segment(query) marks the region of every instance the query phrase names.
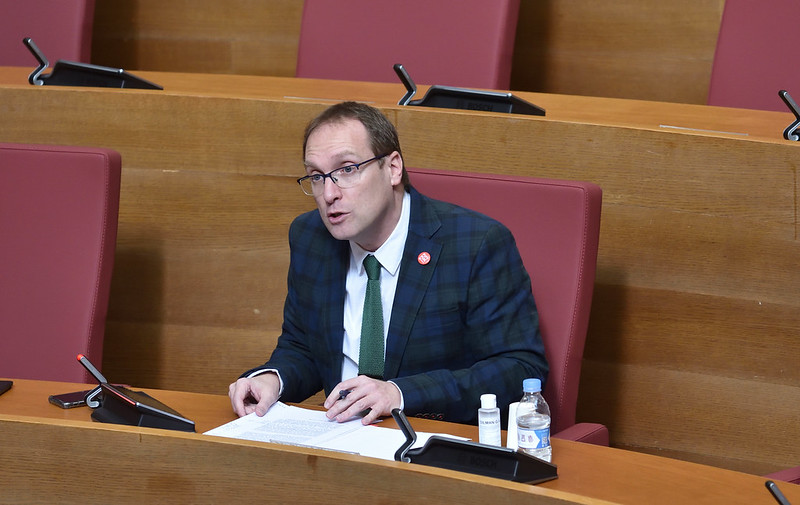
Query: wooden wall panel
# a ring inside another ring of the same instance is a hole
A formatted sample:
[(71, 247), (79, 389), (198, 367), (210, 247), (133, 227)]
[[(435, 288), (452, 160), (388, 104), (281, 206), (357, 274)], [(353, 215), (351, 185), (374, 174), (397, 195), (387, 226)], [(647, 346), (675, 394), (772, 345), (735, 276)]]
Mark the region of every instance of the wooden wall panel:
[(601, 2), (589, 0), (522, 0), (512, 72), (512, 89), (595, 96), (617, 97), (702, 104), (706, 102), (711, 70), (724, 0), (682, 0), (667, 2), (632, 0)]
[(128, 69), (286, 76), (294, 76), (303, 0), (171, 0), (166, 2), (157, 0), (97, 0), (93, 36), (92, 63)]
[[(623, 443), (614, 443), (618, 447), (652, 453), (761, 475), (790, 465), (797, 461), (796, 446), (790, 442), (800, 434), (797, 423), (786, 424), (778, 419), (796, 417), (796, 406), (800, 398), (797, 388), (752, 378), (738, 379), (717, 375), (635, 365), (613, 366), (588, 360), (583, 368), (582, 383), (595, 384), (582, 390), (582, 394), (592, 395), (590, 402), (597, 412), (605, 412), (619, 424), (620, 429), (615, 435)], [(621, 394), (612, 398), (607, 398), (608, 385), (616, 386)]]
[[(522, 0), (514, 52), (511, 88), (515, 90), (596, 96), (632, 98), (702, 104), (706, 101), (712, 63), (724, 0), (683, 0), (668, 2), (629, 0), (602, 2), (587, 0)], [(97, 0), (92, 59), (93, 63), (128, 69), (286, 76), (294, 76), (303, 4), (302, 0), (187, 0), (163, 2), (156, 0)]]
[(288, 225), (295, 216), (314, 207), (313, 200), (302, 193), (292, 177), (191, 170), (175, 171), (132, 169), (125, 172), (120, 220), (121, 232), (118, 241), (103, 370), (110, 376), (126, 378), (126, 382), (165, 388), (222, 393), (240, 373), (267, 360), (281, 327), (289, 256)]

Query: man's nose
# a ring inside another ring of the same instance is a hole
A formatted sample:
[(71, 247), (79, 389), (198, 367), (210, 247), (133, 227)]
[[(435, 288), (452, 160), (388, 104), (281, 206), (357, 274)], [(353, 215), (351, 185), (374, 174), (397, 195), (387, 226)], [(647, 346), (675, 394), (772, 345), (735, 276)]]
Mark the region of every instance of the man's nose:
[(335, 183), (331, 177), (327, 177), (323, 182), (323, 190), (322, 195), (326, 202), (331, 202), (341, 196), (341, 191), (339, 187)]

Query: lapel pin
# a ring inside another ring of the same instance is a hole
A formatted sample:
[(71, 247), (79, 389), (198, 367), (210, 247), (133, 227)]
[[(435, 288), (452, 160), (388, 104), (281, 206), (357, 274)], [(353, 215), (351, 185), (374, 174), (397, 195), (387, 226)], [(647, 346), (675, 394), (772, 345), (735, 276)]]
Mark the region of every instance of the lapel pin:
[(420, 265), (426, 265), (430, 262), (431, 258), (431, 256), (429, 252), (423, 251), (418, 255), (417, 260)]

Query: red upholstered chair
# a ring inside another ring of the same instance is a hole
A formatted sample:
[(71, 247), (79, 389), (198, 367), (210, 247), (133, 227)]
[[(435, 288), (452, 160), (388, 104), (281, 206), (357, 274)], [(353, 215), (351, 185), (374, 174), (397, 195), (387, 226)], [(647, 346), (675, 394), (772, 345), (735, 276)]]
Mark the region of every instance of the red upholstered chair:
[[(343, 2), (324, 0), (305, 0), (300, 35), (296, 73), (297, 77), (400, 83), (393, 69), (393, 64), (402, 63), (416, 83), (497, 89), (508, 89), (510, 85), (511, 62), (519, 8), (519, 0), (462, 0), (455, 2), (444, 0), (410, 0), (402, 2), (387, 0), (350, 0)], [(398, 100), (403, 95), (402, 86), (398, 92)]]
[(59, 59), (88, 63), (90, 59), (95, 0), (0, 0), (0, 66), (14, 66), (35, 67), (39, 64), (22, 42), (23, 38), (30, 36), (52, 65)]
[(575, 423), (580, 373), (594, 285), (599, 234), (602, 193), (598, 185), (582, 182), (416, 169), (408, 169), (411, 184), (423, 194), (481, 212), (505, 224), (513, 233), (525, 265), (532, 279), (532, 287), (539, 312), (541, 329), (550, 369), (544, 393), (550, 407), (552, 418), (551, 433), (556, 437), (608, 445), (608, 429), (603, 425), (591, 423)]
[(81, 352), (99, 367), (102, 361), (103, 339), (116, 241), (121, 165), (120, 154), (107, 149), (11, 144), (0, 144), (0, 350), (0, 377), (93, 383), (97, 382), (76, 362), (76, 355)]
[(800, 3), (795, 0), (772, 0), (763, 2), (754, 0), (726, 0), (723, 13), (712, 70), (708, 99), (709, 105), (787, 112), (787, 108), (777, 94), (779, 90), (786, 88), (795, 99), (800, 95), (800, 68), (796, 40), (797, 23), (800, 18)]
[(790, 468), (769, 474), (764, 477), (773, 480), (777, 480), (791, 483), (800, 485), (800, 466)]

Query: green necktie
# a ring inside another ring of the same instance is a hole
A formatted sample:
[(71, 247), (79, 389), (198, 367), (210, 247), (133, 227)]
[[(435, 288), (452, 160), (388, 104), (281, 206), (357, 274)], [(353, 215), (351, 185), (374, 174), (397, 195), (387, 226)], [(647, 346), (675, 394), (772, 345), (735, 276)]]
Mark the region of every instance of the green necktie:
[(363, 262), (368, 278), (362, 320), (359, 361), (359, 375), (366, 375), (376, 378), (383, 378), (384, 366), (384, 330), (380, 286), (380, 272), (381, 266), (378, 260), (372, 255), (368, 255)]

